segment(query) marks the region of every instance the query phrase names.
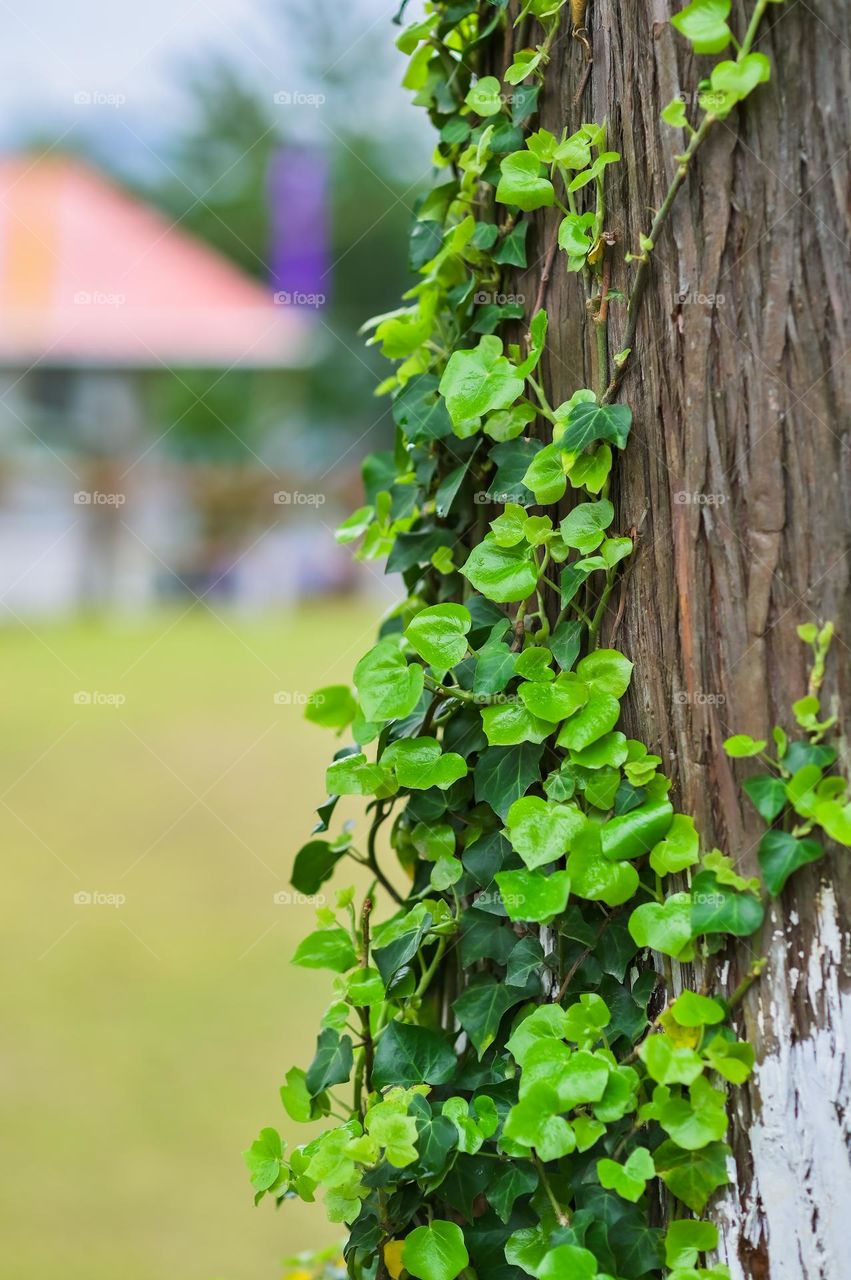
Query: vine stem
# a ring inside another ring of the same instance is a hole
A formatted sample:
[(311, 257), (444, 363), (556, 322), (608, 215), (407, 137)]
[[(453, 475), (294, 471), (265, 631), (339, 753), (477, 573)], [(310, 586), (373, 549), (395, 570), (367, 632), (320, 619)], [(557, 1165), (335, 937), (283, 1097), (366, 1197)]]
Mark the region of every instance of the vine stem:
[(558, 1221), (561, 1226), (570, 1226), (570, 1217), (566, 1210), (560, 1205), (554, 1193), (550, 1184), (543, 1164), (539, 1156), (535, 1153), (533, 1158), (543, 1187), (552, 1207)]
[[(709, 112), (705, 116), (697, 130), (693, 132), (686, 150), (680, 157), (676, 172), (652, 223), (649, 235), (651, 246), (641, 254), (638, 269), (628, 303), (628, 321), (622, 344), (623, 356), (601, 400), (603, 404), (611, 403), (617, 394), (629, 363), (634, 343), (641, 304), (648, 283), (651, 253), (669, 215), (677, 194), (687, 176), (694, 156), (719, 118), (716, 114)], [(771, 0), (757, 0), (750, 22), (735, 61), (739, 65), (749, 54), (761, 21)]]

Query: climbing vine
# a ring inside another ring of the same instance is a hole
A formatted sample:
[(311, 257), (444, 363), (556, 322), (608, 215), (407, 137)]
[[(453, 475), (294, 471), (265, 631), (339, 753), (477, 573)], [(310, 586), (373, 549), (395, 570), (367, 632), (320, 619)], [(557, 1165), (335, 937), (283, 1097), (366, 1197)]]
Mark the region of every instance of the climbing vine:
[[(695, 0), (671, 19), (697, 55), (737, 52), (713, 65), (700, 85), (694, 114), (677, 98), (661, 114), (684, 143), (665, 200), (627, 260), (628, 294), (610, 287), (615, 238), (607, 228), (606, 177), (619, 160), (602, 121), (557, 135), (534, 125), (541, 85), (561, 26), (592, 56), (583, 2), (525, 0), (517, 20), (529, 40), (499, 77), (491, 72), (508, 21), (505, 0), (434, 0), (396, 42), (409, 60), (404, 82), (437, 129), (435, 186), (418, 203), (409, 252), (418, 279), (399, 310), (371, 321), (367, 332), (395, 367), (378, 391), (391, 397), (396, 447), (364, 461), (365, 504), (341, 526), (338, 539), (402, 576), (407, 594), (355, 668), (353, 685), (319, 689), (306, 716), (346, 738), (329, 767), (316, 831), (296, 857), (291, 881), (299, 892), (314, 896), (348, 860), (368, 870), (372, 883), (363, 899), (344, 887), (297, 949), (292, 962), (336, 975), (311, 1063), (288, 1070), (280, 1099), (292, 1120), (327, 1123), (321, 1135), (288, 1152), (275, 1128), (264, 1129), (245, 1155), (257, 1199), (322, 1198), (329, 1218), (348, 1227), (344, 1261), (352, 1280), (474, 1278), (561, 1280), (722, 1280), (728, 1269), (705, 1261), (719, 1241), (716, 1226), (699, 1215), (727, 1178), (727, 1090), (748, 1078), (755, 1056), (729, 1024), (762, 961), (733, 992), (675, 988), (673, 963), (702, 960), (762, 926), (767, 898), (781, 893), (790, 873), (823, 854), (814, 832), (851, 844), (851, 810), (818, 699), (832, 627), (799, 628), (813, 655), (810, 687), (794, 708), (795, 737), (775, 728), (772, 746), (739, 733), (727, 741), (728, 754), (761, 762), (744, 788), (767, 826), (758, 854), (763, 879), (742, 877), (720, 850), (703, 851), (691, 817), (674, 811), (660, 758), (617, 727), (634, 666), (613, 644), (612, 594), (626, 585), (635, 534), (617, 530), (609, 489), (613, 459), (628, 446), (633, 412), (620, 398), (658, 237), (707, 133), (771, 74), (767, 59), (751, 47), (769, 0), (757, 0), (740, 43), (728, 26), (730, 0)], [(558, 208), (557, 269), (579, 273), (585, 291), (595, 377), (562, 404), (550, 405), (538, 368), (548, 340), (548, 312), (511, 294), (511, 273), (527, 266), (528, 213)], [(364, 833), (334, 823), (339, 796), (364, 797)], [(609, 314), (625, 308), (623, 348), (610, 355)], [(317, 1274), (334, 1263), (317, 1255)]]

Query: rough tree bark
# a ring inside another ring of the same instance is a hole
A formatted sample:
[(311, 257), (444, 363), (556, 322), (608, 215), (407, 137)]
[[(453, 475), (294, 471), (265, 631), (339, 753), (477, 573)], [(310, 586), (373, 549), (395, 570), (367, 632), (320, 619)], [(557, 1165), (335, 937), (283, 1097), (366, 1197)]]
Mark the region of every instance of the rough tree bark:
[[(659, 752), (675, 779), (675, 799), (698, 820), (706, 848), (716, 843), (752, 874), (759, 829), (739, 791), (744, 769), (726, 760), (721, 743), (734, 730), (767, 736), (774, 722), (788, 723), (790, 703), (805, 692), (805, 652), (794, 630), (801, 621), (833, 619), (838, 628), (825, 689), (830, 709), (851, 708), (849, 361), (848, 143), (851, 138), (851, 9), (822, 0), (789, 0), (770, 6), (755, 46), (771, 57), (773, 78), (713, 133), (698, 156), (657, 250), (634, 355), (621, 395), (634, 409), (635, 427), (616, 479), (618, 526), (642, 528), (617, 640), (639, 672), (629, 711), (630, 729)], [(797, 874), (753, 947), (737, 945), (723, 960), (721, 975), (732, 987), (758, 953), (770, 956), (768, 971), (742, 1007), (741, 1028), (756, 1046), (760, 1066), (734, 1117), (735, 1184), (713, 1215), (723, 1223), (723, 1254), (735, 1280), (837, 1280), (851, 1275), (845, 1232), (851, 1196), (848, 1131), (851, 1120), (851, 953), (848, 948), (851, 868), (847, 852), (834, 848), (823, 862)], [(579, 106), (574, 102), (585, 68), (583, 48), (565, 32), (554, 47), (541, 123), (554, 131), (608, 118), (611, 144), (624, 158), (607, 188), (614, 288), (628, 289), (624, 249), (635, 250), (672, 177), (683, 134), (660, 123), (659, 110), (676, 94), (692, 95), (710, 60), (693, 57), (668, 23), (672, 0), (589, 0), (594, 61)], [(581, 282), (557, 258), (547, 290), (552, 345), (545, 375), (556, 403), (592, 380), (593, 352), (583, 335)], [(559, 214), (536, 215), (526, 292), (533, 299)], [(618, 351), (624, 311), (612, 305), (610, 352)], [(753, 6), (736, 1), (731, 21), (741, 35)]]

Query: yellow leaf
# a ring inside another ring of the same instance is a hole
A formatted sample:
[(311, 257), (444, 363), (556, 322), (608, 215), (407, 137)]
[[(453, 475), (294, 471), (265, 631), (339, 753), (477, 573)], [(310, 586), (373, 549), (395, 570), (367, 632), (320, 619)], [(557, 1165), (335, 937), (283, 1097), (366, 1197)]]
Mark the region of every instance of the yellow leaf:
[(398, 1280), (403, 1271), (402, 1256), (404, 1240), (393, 1240), (386, 1243), (384, 1247), (384, 1260), (388, 1271), (393, 1280)]

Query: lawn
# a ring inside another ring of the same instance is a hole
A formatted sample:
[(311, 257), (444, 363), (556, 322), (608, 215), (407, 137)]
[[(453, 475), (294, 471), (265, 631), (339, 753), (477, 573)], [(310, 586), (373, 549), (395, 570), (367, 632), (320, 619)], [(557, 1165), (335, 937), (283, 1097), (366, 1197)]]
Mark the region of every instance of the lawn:
[[(196, 610), (138, 622), (106, 620), (0, 630), (5, 693), (0, 822), (8, 867), (0, 931), (4, 972), (2, 1125), (6, 1140), (2, 1194), (4, 1274), (22, 1280), (279, 1280), (285, 1254), (335, 1239), (318, 1206), (254, 1207), (241, 1152), (263, 1124), (277, 1124), (290, 1140), (305, 1140), (286, 1119), (277, 1092), (287, 1066), (310, 1060), (318, 1015), (331, 989), (329, 976), (291, 967), (288, 958), (314, 916), (309, 906), (276, 904), (295, 851), (310, 832), (334, 736), (302, 721), (302, 698), (320, 684), (345, 680), (375, 631), (376, 606), (351, 604), (256, 621)], [(96, 895), (105, 901), (74, 902), (77, 894)]]

